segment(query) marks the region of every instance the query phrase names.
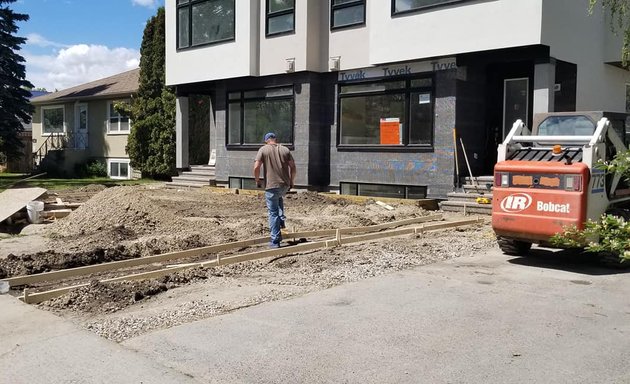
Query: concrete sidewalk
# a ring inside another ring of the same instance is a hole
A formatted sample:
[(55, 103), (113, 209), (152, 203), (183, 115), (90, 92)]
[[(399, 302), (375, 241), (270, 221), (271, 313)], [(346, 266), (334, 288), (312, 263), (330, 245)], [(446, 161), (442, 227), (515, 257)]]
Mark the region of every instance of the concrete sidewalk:
[(229, 314), (144, 335), (123, 343), (165, 365), (188, 374), (204, 382), (223, 383), (582, 383), (630, 383), (630, 308), (628, 275), (597, 271), (584, 266), (567, 264), (547, 265), (546, 259), (510, 259), (493, 251), (482, 255), (426, 266), (414, 270), (344, 285), (291, 300), (268, 303)]
[(48, 384), (67, 383), (143, 383), (148, 384), (199, 383), (186, 375), (165, 367), (145, 356), (141, 355), (75, 326), (70, 322), (57, 317), (50, 313), (27, 305), (8, 295), (0, 295), (0, 383), (23, 384), (44, 383)]

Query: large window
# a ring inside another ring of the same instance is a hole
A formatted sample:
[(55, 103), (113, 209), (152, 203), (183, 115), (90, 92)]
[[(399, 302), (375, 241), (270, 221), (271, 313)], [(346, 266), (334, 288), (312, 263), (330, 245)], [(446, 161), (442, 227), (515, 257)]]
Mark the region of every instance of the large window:
[(177, 48), (186, 48), (234, 39), (235, 35), (235, 0), (177, 0)]
[(365, 23), (366, 8), (365, 5), (366, 0), (331, 0), (331, 29), (341, 28), (346, 27), (363, 24)]
[(266, 35), (269, 36), (293, 32), (295, 27), (295, 7), (294, 0), (266, 0)]
[(122, 114), (114, 108), (114, 103), (111, 101), (108, 105), (108, 133), (118, 133), (129, 134), (130, 130), (131, 121), (128, 115)]
[(228, 94), (228, 123), (227, 142), (229, 146), (240, 145), (260, 145), (263, 141), (263, 136), (268, 132), (275, 132), (280, 143), (293, 144), (294, 106), (294, 96), (293, 87), (278, 88), (238, 92), (232, 92)]
[(392, 14), (396, 14), (401, 13), (410, 12), (425, 8), (433, 7), (447, 4), (460, 2), (469, 0), (392, 0)]
[(433, 94), (431, 77), (396, 81), (385, 81), (345, 85), (340, 85), (339, 94), (339, 144), (343, 146), (423, 146), (428, 147), (432, 146), (433, 134)]
[(61, 133), (65, 132), (65, 123), (64, 106), (55, 106), (53, 107), (42, 107), (42, 133), (44, 134)]

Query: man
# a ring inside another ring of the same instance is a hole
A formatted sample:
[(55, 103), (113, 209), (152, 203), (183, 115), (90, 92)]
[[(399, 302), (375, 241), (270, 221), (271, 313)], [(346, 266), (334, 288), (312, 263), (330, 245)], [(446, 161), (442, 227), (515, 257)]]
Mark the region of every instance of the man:
[(270, 248), (279, 248), (282, 240), (281, 233), (281, 228), (285, 228), (285, 222), (283, 198), (288, 190), (294, 186), (296, 175), (296, 166), (289, 149), (277, 143), (277, 138), (274, 132), (270, 132), (264, 135), (265, 145), (260, 148), (256, 156), (253, 172), (257, 187), (261, 187), (260, 174), (260, 169), (264, 164), (265, 196), (266, 203), (268, 210), (268, 217), (271, 236)]

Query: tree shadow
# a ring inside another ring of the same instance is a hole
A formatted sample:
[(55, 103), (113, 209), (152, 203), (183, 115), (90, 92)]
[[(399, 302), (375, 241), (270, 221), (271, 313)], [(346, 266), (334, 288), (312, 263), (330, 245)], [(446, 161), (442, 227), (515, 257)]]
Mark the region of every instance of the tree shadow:
[(578, 250), (561, 250), (537, 247), (531, 249), (528, 255), (523, 257), (516, 257), (507, 261), (510, 263), (525, 266), (558, 270), (594, 276), (622, 274), (630, 273), (630, 260), (618, 265), (609, 261), (605, 262), (599, 255)]

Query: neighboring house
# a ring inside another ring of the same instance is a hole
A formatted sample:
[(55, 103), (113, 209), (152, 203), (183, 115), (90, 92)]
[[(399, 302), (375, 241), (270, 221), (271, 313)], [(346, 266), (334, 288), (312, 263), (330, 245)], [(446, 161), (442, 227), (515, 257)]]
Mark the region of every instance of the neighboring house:
[[(276, 131), (281, 141), (291, 148), (299, 170), (297, 186), (338, 189), (343, 193), (407, 197), (443, 197), (456, 186), (454, 129), (463, 140), (474, 175), (491, 175), (498, 145), (517, 118), (530, 124), (534, 113), (553, 111), (597, 110), (626, 111), (626, 83), (630, 83), (630, 73), (619, 66), (621, 41), (610, 32), (610, 24), (597, 6), (593, 16), (588, 13), (588, 0), (332, 0), (326, 1), (288, 0), (166, 0), (166, 83), (177, 88), (177, 168), (188, 169), (189, 96), (210, 95), (209, 152), (216, 154), (216, 182), (250, 186), (252, 161), (266, 131)], [(460, 175), (468, 174), (461, 148), (458, 144)]]
[(107, 165), (108, 176), (112, 178), (129, 179), (133, 174), (126, 149), (128, 136), (133, 123), (129, 118), (118, 113), (114, 108), (114, 103), (118, 101), (129, 101), (138, 89), (139, 68), (113, 76), (35, 98), (30, 101), (35, 107), (32, 124), (35, 162), (41, 164), (47, 163), (62, 173), (72, 175), (77, 165), (92, 160), (101, 161)]

